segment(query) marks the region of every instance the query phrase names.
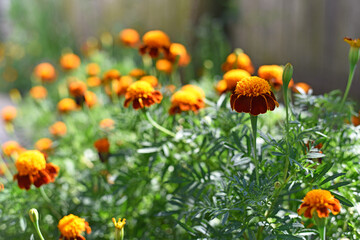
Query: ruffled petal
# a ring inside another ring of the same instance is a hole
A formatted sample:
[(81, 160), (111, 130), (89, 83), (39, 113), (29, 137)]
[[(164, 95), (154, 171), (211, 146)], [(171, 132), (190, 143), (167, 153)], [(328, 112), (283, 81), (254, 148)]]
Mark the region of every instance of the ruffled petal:
[(241, 112), (249, 113), (251, 110), (251, 103), (252, 97), (243, 96), (239, 96), (235, 101), (233, 106), (235, 111), (240, 113)]
[(267, 103), (265, 98), (260, 95), (261, 96), (254, 97), (252, 98), (251, 109), (250, 114), (257, 116), (257, 115), (266, 113), (266, 112), (268, 108)]

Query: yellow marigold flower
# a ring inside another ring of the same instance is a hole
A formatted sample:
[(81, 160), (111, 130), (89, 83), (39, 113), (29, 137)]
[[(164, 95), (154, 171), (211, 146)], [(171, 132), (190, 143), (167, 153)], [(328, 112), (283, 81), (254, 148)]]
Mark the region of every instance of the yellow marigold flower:
[(46, 88), (42, 86), (36, 86), (30, 89), (30, 94), (32, 98), (37, 99), (45, 99), (47, 97), (47, 93), (48, 93)]
[(106, 130), (108, 130), (113, 129), (115, 124), (114, 120), (107, 118), (102, 120), (101, 120), (99, 124), (100, 128)]
[(86, 67), (86, 71), (88, 76), (96, 76), (100, 73), (100, 69), (101, 70), (99, 65), (96, 63), (89, 63)]
[(292, 91), (295, 93), (300, 93), (300, 91), (305, 93), (308, 94), (310, 90), (311, 88), (312, 90), (311, 86), (306, 83), (302, 82), (298, 82), (300, 83), (296, 83), (292, 88)]
[(90, 91), (86, 91), (84, 96), (86, 105), (90, 108), (97, 104), (97, 97), (95, 93)]
[(154, 87), (158, 86), (158, 79), (154, 76), (149, 75), (147, 76), (142, 76), (144, 77), (140, 78), (140, 81), (144, 81), (150, 83), (152, 87)]
[(80, 57), (72, 53), (70, 53), (63, 55), (60, 59), (60, 64), (64, 70), (71, 70), (75, 69), (79, 67), (81, 63)]
[(77, 108), (77, 104), (76, 103), (73, 99), (69, 98), (65, 98), (65, 99), (60, 100), (57, 106), (58, 106), (58, 110), (62, 113), (67, 113), (71, 111), (73, 111)]
[(240, 69), (232, 69), (224, 74), (223, 79), (226, 83), (226, 91), (234, 91), (235, 88), (237, 83), (238, 82), (244, 78), (250, 77), (251, 76), (247, 71)]
[(246, 71), (251, 74), (255, 73), (254, 72), (254, 68), (250, 58), (247, 54), (243, 53), (238, 54), (238, 55), (235, 53), (231, 53), (227, 58), (225, 63), (222, 64), (222, 70), (225, 72), (227, 72), (234, 68), (237, 69), (242, 69)]
[(144, 54), (149, 53), (149, 55), (153, 58), (154, 58), (158, 57), (161, 52), (165, 53), (165, 55), (168, 55), (169, 51), (170, 44), (170, 38), (163, 32), (159, 30), (154, 30), (146, 33), (143, 37), (143, 44), (139, 49), (140, 54)]
[(53, 143), (51, 139), (47, 138), (42, 138), (38, 140), (35, 144), (35, 148), (40, 151), (42, 152), (46, 152), (52, 149), (52, 147)]
[(18, 180), (18, 186), (22, 189), (29, 190), (32, 183), (37, 187), (39, 187), (44, 184), (47, 184), (54, 181), (59, 171), (59, 167), (51, 163), (46, 163), (45, 159), (44, 154), (39, 151), (35, 150), (28, 150), (20, 154), (15, 164), (18, 171), (18, 173), (14, 175), (14, 180)]
[(103, 77), (103, 82), (106, 84), (111, 81), (115, 80), (119, 80), (121, 76), (120, 72), (117, 70), (115, 69), (111, 69), (106, 72), (105, 73)]
[(68, 214), (70, 215), (65, 216), (60, 220), (58, 224), (58, 228), (61, 234), (60, 239), (63, 240), (85, 240), (85, 238), (81, 234), (86, 231), (87, 235), (91, 233), (91, 229), (89, 226), (88, 222), (84, 221), (86, 220), (84, 219), (72, 214)]
[(197, 111), (205, 106), (203, 99), (199, 98), (194, 92), (190, 91), (180, 90), (173, 94), (172, 98), (171, 99), (171, 106), (169, 110), (169, 114), (174, 115), (172, 114), (180, 113), (184, 111), (192, 111), (197, 112)]
[(347, 37), (345, 37), (344, 40), (346, 42), (352, 47), (356, 48), (360, 48), (360, 39), (354, 39)]
[(17, 114), (17, 111), (15, 107), (11, 106), (7, 106), (3, 108), (1, 113), (2, 115), (3, 120), (6, 122), (12, 122), (15, 118)]
[(67, 130), (66, 124), (64, 122), (60, 121), (57, 122), (56, 122), (51, 126), (49, 127), (49, 131), (52, 135), (57, 137), (62, 136), (64, 136), (66, 134)]
[(191, 59), (191, 58), (186, 49), (185, 46), (179, 43), (171, 43), (169, 52), (170, 50), (169, 60), (173, 62), (175, 61), (177, 57), (179, 57), (178, 64), (178, 66), (184, 66), (188, 65)]
[(328, 217), (329, 215), (329, 208), (333, 214), (336, 215), (340, 212), (341, 206), (339, 200), (336, 199), (329, 191), (325, 190), (318, 189), (314, 189), (314, 190), (309, 191), (306, 195), (303, 200), (303, 202), (298, 210), (297, 210), (299, 215), (305, 214), (303, 215), (308, 218), (312, 218), (314, 211), (316, 210), (318, 217), (321, 218)]
[(74, 81), (69, 84), (69, 89), (70, 95), (74, 96), (75, 97), (79, 97), (84, 96), (85, 93), (87, 89), (87, 87), (85, 83), (80, 81)]
[(8, 141), (2, 144), (2, 150), (4, 154), (4, 155), (9, 156), (13, 155), (15, 153), (19, 154), (20, 153), (24, 151), (24, 150), (18, 142), (14, 141)]
[(199, 87), (195, 85), (189, 84), (185, 85), (180, 89), (184, 91), (189, 91), (195, 93), (195, 94), (199, 99), (204, 100), (205, 98), (205, 92)]
[(120, 217), (118, 220), (118, 221), (117, 223), (115, 218), (112, 218), (112, 220), (114, 224), (115, 228), (119, 229), (120, 230), (124, 228), (122, 227), (124, 227), (126, 223), (126, 219), (124, 217), (122, 221)]
[(92, 76), (92, 77), (87, 78), (87, 85), (90, 87), (96, 87), (101, 85), (101, 80), (100, 78), (96, 76)]
[[(260, 66), (258, 70), (258, 76), (268, 81), (272, 87), (276, 90), (279, 90), (283, 84), (282, 78), (283, 72), (283, 67), (278, 65), (262, 65), (264, 66)], [(290, 88), (291, 87), (294, 85), (294, 82), (291, 78), (291, 80), (288, 87)]]
[(242, 112), (249, 113), (255, 116), (265, 113), (269, 110), (272, 111), (279, 106), (268, 82), (262, 78), (256, 77), (248, 77), (240, 80), (237, 84), (234, 92), (231, 96), (230, 100), (231, 108), (237, 112)]
[(156, 65), (156, 69), (161, 72), (163, 72), (169, 74), (171, 73), (173, 69), (172, 64), (169, 60), (165, 59), (159, 59), (158, 61), (157, 59)]
[(133, 102), (133, 108), (136, 109), (147, 107), (148, 107), (156, 103), (160, 103), (162, 99), (162, 94), (158, 91), (154, 90), (150, 83), (143, 81), (137, 81), (129, 86), (126, 92), (124, 106), (128, 107), (131, 102)]
[(141, 69), (136, 68), (132, 70), (131, 70), (129, 74), (130, 76), (135, 78), (137, 79), (141, 78), (141, 77), (146, 75), (146, 72), (145, 71)]
[(227, 85), (226, 80), (222, 79), (224, 80), (221, 80), (217, 83), (215, 88), (217, 92), (221, 94), (225, 92), (226, 92), (227, 88)]
[(56, 73), (55, 69), (52, 64), (46, 62), (38, 64), (35, 68), (34, 71), (35, 76), (41, 80), (43, 82), (53, 82), (56, 78)]
[(126, 46), (132, 47), (136, 47), (138, 44), (140, 40), (140, 38), (139, 34), (136, 30), (128, 28), (123, 30), (119, 33), (119, 40)]

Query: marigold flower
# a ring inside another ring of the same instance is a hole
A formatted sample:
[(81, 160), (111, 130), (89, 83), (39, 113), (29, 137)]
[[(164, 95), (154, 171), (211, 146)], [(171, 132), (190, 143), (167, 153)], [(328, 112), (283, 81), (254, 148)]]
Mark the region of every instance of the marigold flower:
[(60, 59), (60, 64), (64, 70), (71, 70), (75, 69), (79, 67), (81, 63), (80, 57), (72, 53), (70, 53), (63, 55)]
[(44, 155), (40, 151), (36, 150), (28, 150), (20, 154), (15, 164), (18, 171), (18, 173), (14, 175), (14, 180), (18, 180), (18, 186), (22, 189), (29, 190), (32, 183), (37, 187), (39, 187), (44, 184), (47, 184), (54, 181), (59, 171), (59, 167), (51, 163), (46, 163)]
[(38, 64), (35, 68), (34, 71), (35, 76), (41, 80), (43, 82), (53, 82), (56, 78), (56, 73), (55, 69), (52, 64), (46, 62)]
[(205, 92), (199, 87), (195, 85), (189, 84), (185, 85), (180, 89), (184, 91), (189, 91), (194, 93), (199, 99), (204, 100), (205, 98)]
[(105, 84), (113, 80), (119, 80), (121, 76), (120, 72), (119, 71), (115, 69), (111, 69), (111, 70), (106, 71), (103, 77), (103, 81)]
[(114, 120), (110, 119), (111, 118), (107, 118), (102, 120), (101, 120), (99, 124), (100, 128), (105, 130), (109, 130), (114, 128), (115, 123)]
[(154, 76), (149, 75), (147, 76), (142, 76), (144, 77), (140, 78), (140, 81), (144, 81), (150, 83), (152, 87), (154, 87), (158, 86), (158, 79)]
[(94, 106), (95, 104), (96, 106), (97, 101), (97, 97), (95, 93), (90, 91), (86, 91), (84, 96), (86, 105), (90, 108)]
[(328, 217), (329, 215), (329, 208), (333, 214), (336, 215), (340, 212), (341, 206), (339, 200), (336, 199), (329, 191), (325, 190), (318, 189), (314, 189), (314, 190), (309, 191), (304, 198), (302, 203), (297, 211), (299, 215), (305, 214), (303, 215), (308, 218), (312, 218), (314, 211), (316, 210), (318, 217), (321, 218)]
[(48, 93), (46, 88), (42, 86), (35, 86), (30, 89), (30, 94), (32, 98), (37, 99), (45, 99), (47, 97), (47, 93)]
[(86, 71), (88, 76), (97, 76), (100, 72), (100, 66), (96, 63), (89, 63), (86, 67)]
[(221, 94), (225, 92), (226, 92), (227, 88), (227, 85), (226, 80), (222, 79), (224, 80), (221, 80), (217, 83), (215, 88), (217, 92)]
[(125, 46), (134, 47), (138, 44), (140, 40), (140, 36), (138, 32), (136, 30), (128, 28), (123, 30), (119, 33), (119, 39)]
[(118, 220), (118, 221), (117, 223), (115, 218), (112, 218), (112, 220), (114, 224), (115, 228), (119, 229), (120, 230), (124, 227), (126, 223), (126, 219), (124, 217), (122, 221), (120, 217)]
[(70, 215), (65, 216), (60, 220), (58, 224), (58, 228), (61, 234), (60, 239), (63, 240), (85, 240), (85, 237), (81, 235), (82, 233), (86, 231), (87, 235), (91, 233), (91, 229), (89, 226), (88, 222), (84, 221), (86, 220), (84, 219), (72, 214), (68, 214)]
[[(0, 192), (4, 190), (4, 184), (0, 183)], [(2, 170), (0, 167), (0, 177), (2, 174)]]
[(35, 144), (35, 148), (40, 151), (42, 152), (46, 152), (52, 150), (52, 147), (53, 143), (51, 139), (47, 138), (42, 138), (38, 140)]
[(162, 99), (162, 94), (158, 91), (154, 90), (150, 83), (143, 81), (137, 81), (129, 86), (126, 92), (124, 106), (128, 107), (131, 102), (133, 102), (133, 108), (136, 109), (152, 106), (155, 103), (160, 103)]
[(57, 121), (59, 122), (55, 122), (52, 126), (49, 127), (49, 131), (52, 135), (57, 137), (64, 136), (66, 134), (67, 130), (66, 124), (64, 122), (60, 121)]
[(5, 156), (11, 156), (15, 153), (18, 154), (24, 151), (24, 150), (18, 142), (14, 141), (8, 141), (2, 144), (2, 150)]
[(352, 47), (356, 48), (360, 48), (360, 39), (354, 39), (347, 37), (345, 37), (344, 40), (346, 42)]
[(132, 70), (131, 70), (129, 74), (130, 76), (135, 78), (137, 79), (141, 78), (141, 77), (146, 75), (146, 72), (145, 71), (141, 69), (136, 68)]
[(109, 142), (107, 138), (102, 138), (95, 141), (94, 146), (97, 149), (99, 157), (102, 162), (106, 162), (108, 160), (109, 156), (110, 143)]
[(171, 43), (169, 52), (170, 50), (169, 60), (173, 62), (175, 61), (177, 57), (179, 57), (178, 62), (178, 66), (184, 66), (188, 65), (191, 59), (191, 58), (186, 49), (185, 46), (179, 43)]
[(172, 64), (169, 60), (165, 59), (160, 59), (158, 60), (157, 60), (156, 64), (156, 68), (158, 71), (163, 72), (169, 74), (172, 72), (173, 68), (172, 69)]
[(101, 80), (100, 78), (96, 76), (92, 76), (92, 77), (87, 78), (87, 85), (90, 87), (96, 87), (101, 85)]
[(62, 113), (67, 113), (71, 111), (73, 111), (77, 108), (77, 104), (76, 103), (73, 99), (69, 98), (65, 98), (61, 100), (60, 100), (57, 106), (58, 106), (58, 110)]
[(85, 83), (80, 81), (74, 81), (69, 84), (69, 89), (70, 95), (74, 96), (75, 97), (79, 97), (84, 96), (85, 93), (87, 89), (87, 87)]
[(168, 56), (170, 44), (170, 38), (163, 32), (159, 30), (154, 30), (146, 33), (143, 37), (143, 44), (139, 49), (140, 54), (144, 54), (149, 53), (149, 55), (153, 58), (154, 58), (158, 57), (161, 52)]
[(311, 89), (312, 89), (311, 86), (306, 83), (302, 82), (298, 82), (300, 83), (296, 83), (292, 88), (292, 91), (295, 93), (301, 93), (299, 92), (303, 93), (308, 94)]
[[(258, 68), (258, 76), (268, 81), (272, 87), (276, 90), (279, 90), (283, 84), (282, 78), (283, 72), (283, 67), (278, 65), (264, 65)], [(291, 87), (294, 85), (294, 82), (291, 78), (291, 80), (288, 87), (290, 88)]]
[(231, 96), (230, 100), (231, 108), (237, 112), (242, 112), (249, 113), (255, 116), (265, 113), (269, 110), (272, 111), (279, 106), (278, 102), (277, 102), (269, 84), (266, 80), (258, 77), (248, 77), (240, 80), (237, 84), (234, 92)]
[[(235, 88), (237, 83), (238, 82), (244, 78), (252, 76), (246, 71), (241, 69), (232, 69), (224, 74), (223, 79), (226, 83), (226, 91), (230, 91), (230, 92), (234, 91)], [(219, 92), (222, 93), (224, 92)]]
[(171, 99), (171, 106), (169, 110), (169, 114), (174, 115), (172, 114), (180, 113), (184, 111), (192, 111), (196, 112), (200, 109), (204, 107), (204, 101), (197, 96), (194, 92), (190, 91), (180, 90), (173, 94), (172, 98)]
[(12, 122), (15, 118), (17, 114), (17, 111), (15, 107), (11, 106), (7, 106), (3, 108), (1, 113), (2, 115), (3, 120), (6, 122)]
[(117, 96), (124, 95), (125, 95), (127, 89), (133, 82), (133, 78), (129, 76), (122, 76), (119, 80), (115, 80), (111, 82), (111, 84), (106, 85), (105, 87), (105, 91), (111, 98), (112, 96), (112, 92), (116, 93)]
[(234, 68), (237, 69), (242, 69), (246, 71), (251, 74), (253, 74), (255, 70), (254, 69), (253, 65), (250, 58), (247, 54), (243, 53), (238, 54), (238, 55), (235, 53), (231, 53), (227, 58), (225, 63), (222, 64), (222, 70), (225, 72), (227, 72)]

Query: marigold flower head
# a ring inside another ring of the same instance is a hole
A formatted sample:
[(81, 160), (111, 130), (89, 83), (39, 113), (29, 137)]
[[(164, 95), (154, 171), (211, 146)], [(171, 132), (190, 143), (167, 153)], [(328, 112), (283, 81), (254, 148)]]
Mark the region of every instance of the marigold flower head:
[(47, 138), (42, 138), (38, 140), (35, 144), (35, 148), (40, 151), (42, 152), (46, 152), (52, 149), (52, 147), (53, 143), (51, 139)]
[(189, 91), (194, 93), (199, 99), (204, 100), (205, 98), (205, 92), (199, 87), (195, 85), (189, 84), (185, 85), (180, 89), (184, 91)]
[(237, 112), (242, 112), (249, 113), (254, 116), (265, 113), (269, 110), (272, 111), (279, 106), (278, 102), (277, 102), (269, 84), (266, 80), (258, 77), (248, 77), (240, 80), (237, 84), (235, 90), (231, 96), (230, 100), (231, 108)]
[(252, 76), (246, 71), (241, 69), (232, 69), (224, 74), (223, 79), (226, 83), (226, 91), (234, 91), (235, 88), (237, 83), (238, 82), (244, 78)]
[(140, 40), (140, 36), (138, 32), (136, 30), (128, 28), (123, 30), (119, 33), (119, 40), (126, 46), (132, 47), (136, 47)]
[(56, 122), (51, 126), (49, 127), (49, 131), (52, 135), (57, 137), (62, 136), (64, 136), (66, 134), (67, 130), (66, 124), (64, 122), (60, 121), (57, 122)]
[(13, 155), (15, 153), (19, 154), (20, 153), (24, 150), (18, 142), (14, 141), (8, 141), (2, 144), (2, 150), (4, 154), (4, 155), (9, 156)]
[(2, 115), (3, 120), (6, 122), (12, 122), (15, 118), (17, 114), (17, 111), (15, 107), (11, 106), (7, 106), (3, 108), (1, 113)]
[(30, 94), (32, 98), (37, 99), (45, 99), (47, 97), (47, 93), (48, 93), (46, 88), (42, 86), (35, 86), (30, 89)]
[(86, 231), (87, 235), (91, 233), (91, 229), (89, 226), (88, 222), (84, 221), (86, 220), (84, 219), (72, 214), (68, 214), (70, 215), (65, 216), (60, 220), (58, 224), (58, 228), (61, 234), (60, 239), (65, 240), (85, 240), (85, 239), (82, 235), (82, 233)]
[(90, 108), (97, 104), (97, 97), (95, 93), (90, 91), (86, 91), (84, 96), (86, 105)]
[(124, 106), (128, 107), (131, 102), (133, 102), (133, 108), (136, 109), (147, 107), (148, 107), (156, 103), (160, 103), (162, 99), (162, 94), (158, 91), (154, 90), (150, 83), (143, 81), (137, 81), (130, 85), (127, 90), (125, 95), (125, 99)]
[(113, 80), (119, 80), (121, 76), (120, 72), (118, 70), (114, 69), (111, 69), (104, 73), (103, 79), (104, 83), (107, 83)]
[(76, 103), (73, 99), (69, 98), (65, 98), (61, 100), (60, 100), (58, 104), (58, 110), (62, 113), (67, 113), (71, 111), (73, 111), (77, 108), (77, 104)]
[(132, 70), (131, 70), (129, 74), (130, 76), (135, 78), (137, 79), (141, 78), (141, 77), (146, 75), (146, 72), (145, 71), (141, 69), (136, 68)]
[(144, 77), (140, 78), (140, 81), (144, 81), (150, 83), (152, 87), (154, 87), (158, 86), (158, 79), (154, 76), (149, 75), (147, 76), (142, 76)]
[(163, 72), (169, 74), (171, 73), (173, 69), (172, 64), (169, 60), (165, 59), (160, 59), (156, 61), (156, 69), (161, 72)]
[(231, 53), (227, 58), (225, 63), (222, 64), (222, 70), (225, 72), (227, 72), (234, 68), (237, 69), (242, 69), (246, 71), (251, 74), (253, 74), (255, 70), (254, 69), (252, 62), (250, 58), (247, 54), (243, 53), (235, 54), (237, 53)]
[(87, 87), (85, 83), (80, 81), (74, 81), (69, 84), (69, 91), (72, 96), (77, 97), (84, 96), (85, 93), (87, 89)]
[(18, 180), (18, 186), (22, 189), (29, 190), (32, 183), (37, 187), (39, 187), (44, 184), (49, 184), (47, 183), (53, 182), (59, 171), (59, 167), (51, 163), (46, 163), (45, 159), (44, 154), (37, 150), (28, 150), (21, 153), (16, 161), (15, 165), (18, 171), (18, 173), (14, 175), (14, 180)]
[(68, 53), (61, 56), (60, 60), (60, 64), (64, 70), (72, 70), (78, 68), (80, 66), (81, 62), (80, 57), (72, 53)]
[(170, 54), (169, 59), (174, 62), (175, 61), (177, 57), (179, 57), (178, 62), (178, 66), (184, 66), (188, 65), (191, 59), (191, 58), (186, 49), (185, 46), (179, 43), (172, 43), (170, 46)]
[(167, 56), (169, 52), (170, 42), (170, 38), (162, 31), (158, 30), (154, 30), (146, 33), (143, 37), (143, 45), (139, 48), (140, 54), (150, 53), (148, 54), (153, 58), (155, 58), (159, 56), (160, 52), (164, 52)]
[(106, 138), (103, 138), (96, 140), (94, 144), (94, 146), (97, 150), (98, 152), (103, 153), (107, 153), (109, 152), (110, 144), (108, 139)]
[(102, 120), (101, 120), (99, 124), (100, 128), (106, 130), (110, 130), (114, 128), (115, 123), (113, 119), (107, 118)]
[(176, 92), (175, 92), (171, 98), (171, 106), (169, 110), (169, 114), (174, 115), (172, 114), (180, 113), (184, 111), (191, 111), (196, 112), (205, 106), (203, 99), (199, 98), (194, 92), (190, 91), (181, 90)]
[(90, 87), (96, 87), (101, 85), (101, 80), (100, 78), (96, 76), (91, 76), (93, 77), (88, 77), (87, 80), (87, 85)]
[[(283, 84), (282, 78), (283, 72), (283, 67), (278, 65), (264, 65), (258, 68), (258, 76), (268, 81), (270, 84), (275, 90), (279, 90)], [(291, 78), (291, 80), (288, 87), (292, 87), (294, 84), (293, 80)]]
[(347, 37), (345, 37), (344, 40), (346, 42), (352, 47), (356, 48), (360, 48), (360, 39), (354, 39)]
[(86, 67), (86, 71), (88, 76), (96, 76), (100, 73), (100, 69), (101, 70), (99, 65), (96, 63), (89, 63)]
[(333, 214), (336, 215), (340, 212), (341, 208), (340, 202), (328, 191), (319, 189), (315, 189), (310, 191), (306, 194), (306, 195), (303, 200), (303, 203), (301, 204), (299, 209), (297, 210), (299, 215), (305, 214), (303, 215), (308, 218), (312, 218), (314, 211), (316, 211), (319, 218), (329, 217), (329, 208)]
[(115, 218), (112, 218), (112, 220), (114, 224), (115, 228), (119, 229), (120, 230), (124, 227), (126, 223), (126, 219), (124, 217), (122, 221), (120, 217), (118, 220), (118, 221), (117, 223)]
[(224, 80), (221, 80), (217, 83), (215, 88), (217, 92), (221, 94), (225, 92), (226, 92), (227, 88), (227, 85), (226, 80), (222, 79)]
[(43, 82), (53, 82), (56, 78), (56, 72), (54, 66), (51, 64), (46, 62), (38, 64), (35, 68), (34, 71), (35, 76), (38, 78)]
[(299, 93), (301, 92), (307, 94), (308, 94), (311, 89), (312, 89), (311, 86), (306, 83), (302, 82), (298, 82), (300, 83), (296, 83), (292, 88), (292, 91), (295, 93)]

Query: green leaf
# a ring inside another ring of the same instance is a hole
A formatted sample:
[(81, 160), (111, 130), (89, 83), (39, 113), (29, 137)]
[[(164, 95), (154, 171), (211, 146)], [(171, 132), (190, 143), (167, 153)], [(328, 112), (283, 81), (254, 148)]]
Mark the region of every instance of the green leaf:
[(325, 189), (328, 189), (326, 190), (336, 189), (340, 187), (345, 186), (351, 183), (351, 181), (346, 181), (344, 182), (340, 182), (333, 185)]
[(341, 204), (345, 205), (349, 207), (354, 207), (353, 203), (344, 197), (340, 195), (330, 191), (332, 195), (333, 194), (335, 197), (335, 198), (339, 200)]
[(345, 175), (345, 173), (337, 173), (339, 174), (335, 174), (329, 177), (328, 177), (319, 184), (319, 186), (320, 186), (338, 177)]
[(303, 240), (303, 238), (294, 236), (293, 235), (289, 235), (281, 234), (282, 235), (277, 235), (278, 238), (276, 239), (294, 240)]
[(317, 168), (314, 175), (312, 182), (316, 182), (316, 181), (324, 176), (331, 168), (334, 164), (335, 163), (328, 163), (324, 165)]

